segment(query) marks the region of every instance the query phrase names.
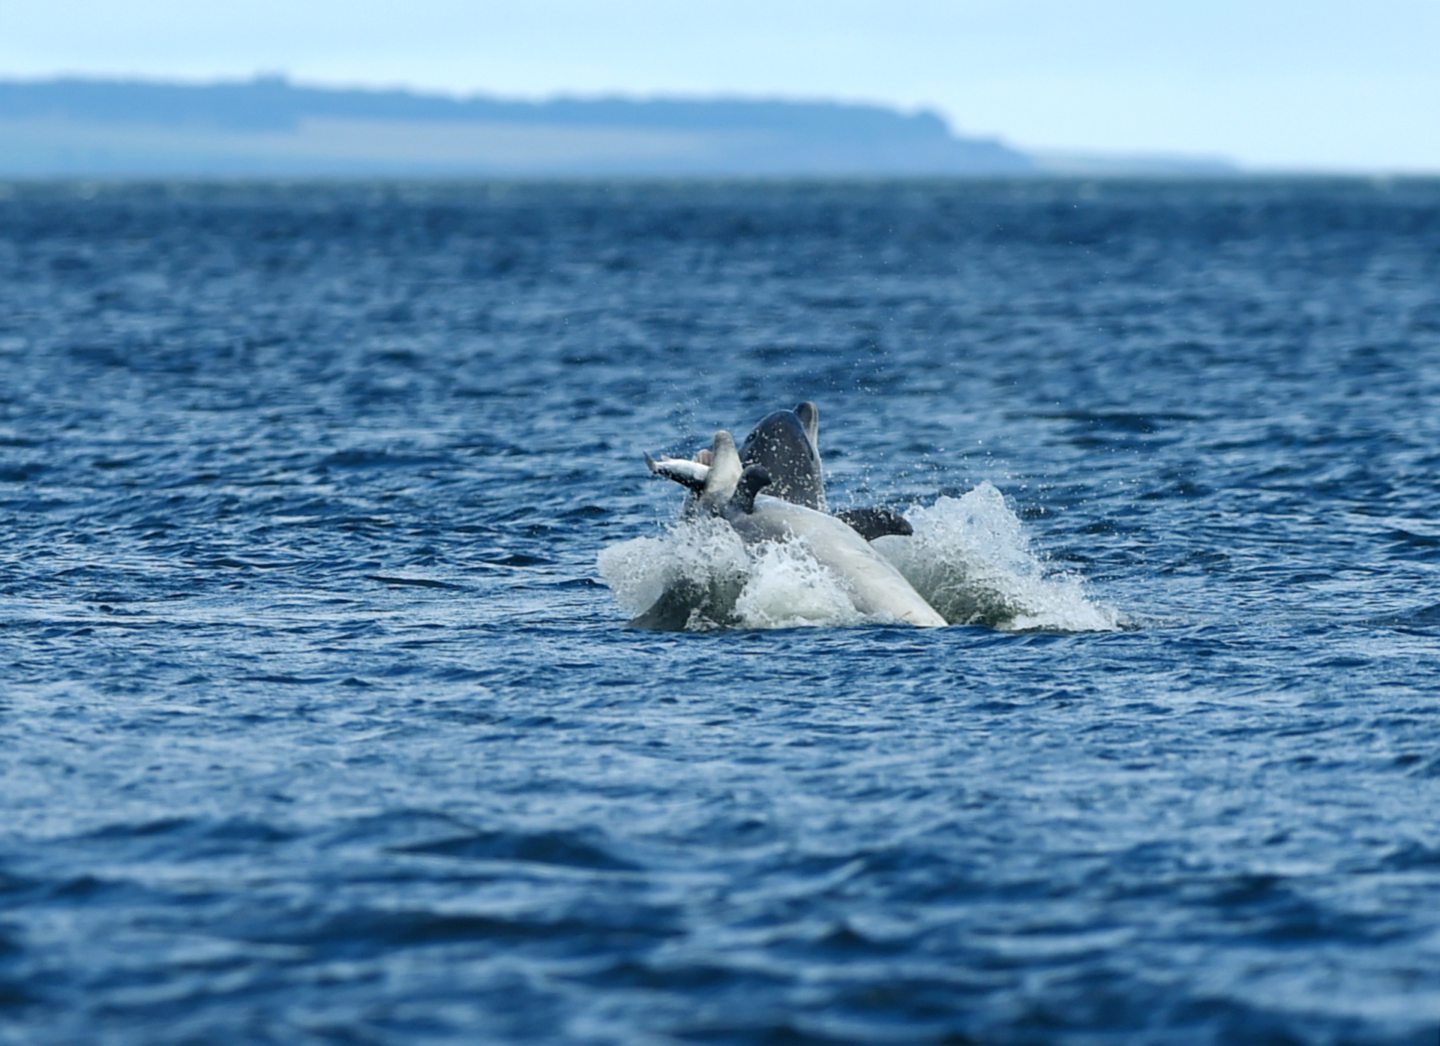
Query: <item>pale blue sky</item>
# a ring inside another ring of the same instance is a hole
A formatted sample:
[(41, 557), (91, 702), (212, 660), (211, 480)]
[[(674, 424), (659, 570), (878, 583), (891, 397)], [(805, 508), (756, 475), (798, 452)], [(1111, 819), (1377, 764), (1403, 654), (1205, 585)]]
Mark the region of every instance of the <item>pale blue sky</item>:
[(321, 84), (384, 85), (533, 97), (558, 93), (707, 94), (864, 100), (937, 108), (962, 132), (996, 134), (1025, 147), (1223, 154), (1257, 168), (1440, 171), (1440, 0), (1209, 0), (1181, 3), (1158, 0), (732, 0), (709, 4), (652, 0), (539, 0), (499, 3), (450, 0), (259, 0), (231, 4), (167, 0), (0, 0), (0, 77), (31, 77), (64, 72), (195, 79), (248, 77), (258, 71), (286, 73), (296, 80)]

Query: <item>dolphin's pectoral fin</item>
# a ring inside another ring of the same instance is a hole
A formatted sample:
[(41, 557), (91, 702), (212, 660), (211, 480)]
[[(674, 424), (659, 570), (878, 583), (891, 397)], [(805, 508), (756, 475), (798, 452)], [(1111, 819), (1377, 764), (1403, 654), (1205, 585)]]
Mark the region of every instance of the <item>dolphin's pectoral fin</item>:
[(849, 508), (836, 512), (836, 516), (850, 526), (869, 542), (880, 536), (893, 535), (909, 536), (913, 534), (913, 527), (905, 517), (895, 510), (881, 507)]
[(704, 490), (710, 470), (708, 466), (688, 459), (669, 458), (653, 459), (646, 453), (645, 460), (651, 473), (672, 480), (698, 493)]

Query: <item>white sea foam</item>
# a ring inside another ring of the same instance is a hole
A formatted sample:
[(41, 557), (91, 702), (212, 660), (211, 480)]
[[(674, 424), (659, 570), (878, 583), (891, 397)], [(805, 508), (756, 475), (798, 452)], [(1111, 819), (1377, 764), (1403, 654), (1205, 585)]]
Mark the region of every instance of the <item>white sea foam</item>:
[[(706, 629), (720, 627), (763, 628), (854, 625), (874, 620), (856, 609), (844, 581), (816, 561), (802, 540), (746, 546), (730, 526), (717, 518), (679, 521), (658, 536), (630, 540), (602, 550), (598, 569), (620, 604), (638, 623), (660, 628)], [(916, 506), (906, 511), (916, 533), (877, 539), (873, 547), (899, 570), (926, 601), (952, 624), (977, 624), (1007, 630), (1098, 631), (1118, 628), (1117, 612), (1088, 598), (1080, 577), (1050, 571), (1030, 547), (1021, 522), (995, 487), (986, 482), (960, 498), (941, 497), (930, 506)]]

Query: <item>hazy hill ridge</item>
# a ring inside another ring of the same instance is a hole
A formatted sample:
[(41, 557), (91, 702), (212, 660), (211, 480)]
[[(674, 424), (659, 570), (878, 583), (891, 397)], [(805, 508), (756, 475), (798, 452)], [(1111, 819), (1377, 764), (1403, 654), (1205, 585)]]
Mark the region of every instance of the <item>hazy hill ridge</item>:
[(75, 79), (0, 83), (0, 174), (541, 174), (848, 175), (1024, 173), (1035, 167), (1028, 156), (993, 139), (960, 137), (934, 112), (904, 113), (877, 105), (734, 99), (697, 100), (608, 98), (519, 101), (480, 96), (458, 98), (399, 90), (351, 90), (299, 86), (277, 76), (248, 81), (193, 85), (138, 81)]

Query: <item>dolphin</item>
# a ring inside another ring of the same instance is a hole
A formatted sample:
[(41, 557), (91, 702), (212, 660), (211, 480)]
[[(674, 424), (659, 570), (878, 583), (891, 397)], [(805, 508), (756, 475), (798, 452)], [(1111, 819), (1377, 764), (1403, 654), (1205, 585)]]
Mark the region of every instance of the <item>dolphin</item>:
[(762, 466), (770, 477), (769, 494), (818, 511), (827, 511), (818, 444), (818, 408), (807, 400), (792, 410), (778, 410), (764, 417), (749, 433), (739, 451), (742, 466)]
[(677, 459), (646, 460), (651, 472), (677, 482), (696, 492), (698, 508), (724, 518), (748, 545), (797, 538), (803, 541), (816, 561), (847, 584), (853, 604), (863, 613), (879, 615), (919, 627), (941, 627), (948, 623), (916, 591), (897, 569), (881, 557), (858, 531), (836, 516), (782, 498), (759, 493), (775, 483), (765, 465), (755, 463), (744, 465), (729, 431), (716, 432), (711, 448), (711, 465)]
[[(739, 451), (741, 467), (756, 465), (763, 467), (771, 478), (766, 494), (821, 512), (828, 512), (818, 443), (819, 411), (815, 402), (803, 401), (792, 410), (779, 410), (765, 416), (749, 433)], [(864, 507), (840, 510), (834, 514), (870, 541), (885, 535), (911, 536), (913, 528), (899, 512), (884, 507)], [(714, 452), (706, 450), (697, 455), (700, 463), (709, 464)]]

